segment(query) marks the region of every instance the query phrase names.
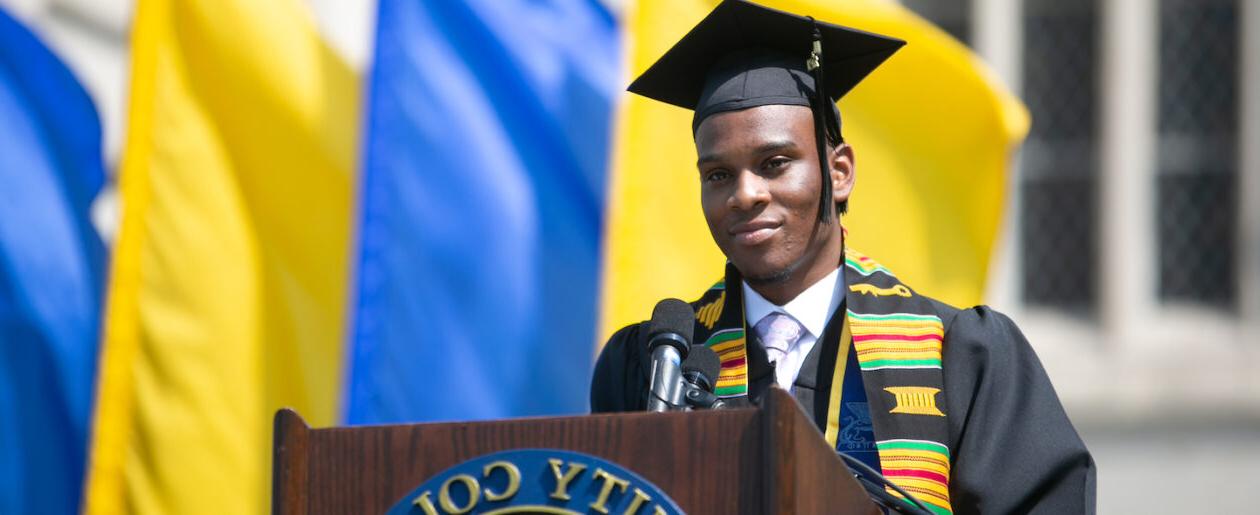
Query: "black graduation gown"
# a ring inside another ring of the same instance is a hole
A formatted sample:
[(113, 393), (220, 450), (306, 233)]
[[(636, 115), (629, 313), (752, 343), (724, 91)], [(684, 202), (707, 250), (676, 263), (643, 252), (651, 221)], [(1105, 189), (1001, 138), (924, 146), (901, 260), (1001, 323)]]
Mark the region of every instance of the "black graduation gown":
[[(962, 310), (931, 300), (945, 328), (942, 353), (945, 410), (950, 430), (950, 500), (955, 514), (990, 513), (1031, 513), (1064, 514), (1093, 513), (1095, 504), (1095, 466), (1091, 456), (1071, 424), (1043, 368), (1027, 340), (1009, 318), (985, 306)], [(624, 327), (612, 336), (596, 362), (591, 391), (592, 413), (645, 410), (649, 357), (646, 351), (647, 322)], [(825, 425), (826, 408), (843, 308), (836, 311), (819, 341), (805, 361), (794, 387), (795, 396), (820, 429)], [(754, 404), (774, 381), (774, 373), (759, 342), (750, 334), (748, 348), (749, 398)]]

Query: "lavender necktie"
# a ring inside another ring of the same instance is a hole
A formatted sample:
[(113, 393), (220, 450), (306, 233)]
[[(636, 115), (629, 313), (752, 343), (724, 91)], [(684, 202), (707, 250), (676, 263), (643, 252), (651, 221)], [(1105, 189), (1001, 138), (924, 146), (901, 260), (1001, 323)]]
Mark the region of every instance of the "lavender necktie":
[(755, 325), (754, 329), (767, 353), (768, 358), (771, 363), (780, 363), (791, 347), (801, 336), (803, 332), (803, 326), (789, 315), (779, 312), (773, 312), (763, 318)]

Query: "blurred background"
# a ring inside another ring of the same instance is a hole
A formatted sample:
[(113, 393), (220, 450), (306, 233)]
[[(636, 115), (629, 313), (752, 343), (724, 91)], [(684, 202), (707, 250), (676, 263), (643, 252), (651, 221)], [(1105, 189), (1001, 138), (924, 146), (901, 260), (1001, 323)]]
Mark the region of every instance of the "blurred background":
[(1013, 315), (1037, 349), (1073, 419), (1099, 465), (1099, 512), (1189, 513), (1240, 507), (1205, 493), (1236, 479), (1253, 488), (1260, 485), (1260, 348), (1260, 213), (1256, 213), (1260, 192), (1260, 42), (1260, 2), (1244, 0), (1046, 1), (925, 0), (906, 3), (981, 54), (1028, 105), (1033, 122), (1010, 182), (1006, 224), (985, 301)]
[[(244, 376), (278, 366), (310, 372), (261, 379), (256, 389), (282, 392), (291, 383), (315, 385), (281, 399), (318, 425), (581, 412), (587, 369), (608, 329), (647, 315), (642, 306), (608, 308), (610, 285), (625, 259), (606, 235), (636, 233), (616, 206), (637, 166), (640, 147), (617, 141), (645, 117), (618, 91), (682, 32), (657, 28), (649, 10), (625, 1), (571, 2), (543, 16), (519, 18), (495, 3), (308, 1), (266, 9), (259, 18), (282, 27), (310, 25), (317, 51), (294, 45), (258, 46), (276, 65), (261, 76), (292, 74), (297, 99), (321, 85), (312, 101), (280, 110), (299, 122), (249, 132), (248, 122), (220, 122), (221, 140), (236, 145), (225, 126), (254, 139), (289, 130), (335, 152), (311, 158), (286, 138), (281, 157), (228, 153), (229, 168), (252, 173), (289, 165), (294, 184), (343, 181), (357, 196), (340, 208), (349, 224), (263, 228), (239, 245), (268, 271), (302, 262), (307, 246), (272, 250), (268, 239), (293, 232), (344, 233), (341, 240), (314, 244), (348, 249), (347, 272), (297, 271), (282, 294), (260, 293), (261, 313), (285, 305), (289, 329), (247, 325), (239, 338), (298, 343), (290, 355), (251, 354)], [(924, 38), (953, 37), (939, 55), (967, 50), (977, 57), (973, 74), (994, 87), (993, 155), (1009, 157), (1007, 172), (991, 176), (999, 194), (982, 197), (992, 229), (973, 247), (984, 291), (961, 290), (949, 300), (978, 298), (1013, 317), (1037, 349), (1069, 413), (1099, 465), (1099, 513), (1236, 511), (1247, 506), (1245, 493), (1260, 487), (1260, 1), (1246, 0), (903, 0), (901, 6), (944, 31)], [(127, 0), (0, 0), (0, 8), (36, 36), (82, 85), (99, 119), (99, 183), (82, 207), (114, 263), (92, 262), (75, 269), (111, 266), (114, 282), (127, 274), (118, 245), (132, 201), (120, 179), (123, 169), (152, 174), (154, 193), (208, 187), (193, 180), (164, 186), (154, 171), (217, 158), (163, 143), (166, 132), (196, 133), (188, 124), (163, 129), (160, 106), (147, 132), (135, 123), (137, 91), (165, 99), (164, 72), (189, 91), (228, 68), (262, 66), (246, 59), (198, 72), (199, 45), (237, 36), (250, 48), (249, 6), (144, 11), (157, 28), (140, 37), (136, 4)], [(97, 466), (93, 512), (181, 512), (180, 503), (162, 499), (164, 464), (134, 470), (127, 460), (183, 444), (122, 431), (111, 452), (107, 412), (86, 407), (108, 396), (110, 378), (83, 373), (104, 353), (119, 341), (137, 341), (148, 368), (114, 387), (129, 405), (157, 407), (184, 392), (218, 388), (206, 381), (144, 391), (146, 384), (200, 377), (205, 371), (177, 372), (152, 351), (161, 334), (186, 334), (188, 326), (155, 329), (148, 316), (196, 284), (164, 285), (150, 263), (179, 257), (138, 243), (135, 289), (154, 288), (154, 309), (139, 301), (137, 322), (86, 321), (78, 336), (90, 349), (50, 351), (48, 375), (79, 373), (80, 379), (40, 379), (25, 387), (16, 369), (31, 366), (12, 347), (78, 339), (26, 335), (15, 322), (0, 326), (10, 382), (0, 401), (0, 419), (57, 396), (75, 414), (41, 419), (79, 428), (64, 437), (83, 447), (72, 453), (32, 435), (42, 428), (0, 421), (0, 513), (46, 512), (31, 500), (54, 491), (70, 496), (64, 507), (79, 506), (77, 482)], [(463, 338), (543, 341), (539, 328), (561, 315), (582, 320), (559, 331), (579, 342), (564, 363), (529, 363), (542, 344), (466, 356), (448, 347), (404, 356), (390, 352), (422, 331), (500, 320), (517, 332), (480, 332)], [(553, 175), (514, 182), (500, 178), (437, 187), (451, 204), (471, 199), (510, 207), (482, 212), (496, 222), (485, 226), (475, 216), (442, 218), (443, 198), (389, 172), (427, 166), (476, 177), (471, 170), (538, 169), (546, 154), (564, 156)], [(110, 272), (96, 271), (81, 283), (88, 312), (124, 319), (129, 305), (108, 293)], [(466, 391), (484, 404), (449, 407), (425, 383), (435, 367), (476, 384)], [(510, 388), (560, 374), (549, 388), (569, 395), (562, 403), (539, 402)], [(204, 422), (233, 400), (215, 399), (182, 408), (190, 424)], [(1020, 141), (1022, 108), (1003, 104), (1004, 90), (1021, 99), (1032, 121), (1021, 147), (1007, 155), (1003, 141)], [(504, 231), (544, 236), (480, 249), (479, 237)], [(479, 103), (464, 97), (467, 84), (517, 93)], [(0, 192), (0, 214), (14, 221), (22, 191)], [(334, 361), (310, 364), (305, 342), (316, 340)], [(494, 366), (526, 362), (525, 378), (502, 378)], [(205, 348), (185, 346), (171, 352), (206, 366)], [(916, 288), (930, 294), (953, 283), (921, 275)], [(873, 8), (864, 29), (890, 22), (889, 8)], [(214, 120), (221, 101), (204, 91), (203, 117)], [(582, 299), (582, 306), (530, 311), (558, 299)], [(474, 136), (446, 141), (440, 119)], [(708, 5), (702, 2), (673, 25), (688, 28)], [(299, 187), (272, 185), (258, 190), (280, 199)], [(323, 107), (343, 93), (354, 100), (344, 112)], [(248, 455), (259, 441), (218, 442)], [(304, 288), (307, 276), (349, 286)], [(268, 208), (245, 195), (248, 218)], [(322, 119), (349, 132), (308, 130)], [(159, 212), (197, 203), (179, 195)], [(212, 243), (232, 248), (234, 232), (224, 231)], [(23, 477), (42, 477), (53, 486), (23, 486)], [(445, 242), (465, 238), (467, 243), (418, 243), (417, 233)], [(346, 298), (346, 320), (327, 321)], [(467, 264), (478, 251), (505, 257)], [(337, 299), (332, 308), (304, 305), (324, 297)], [(464, 52), (460, 44), (490, 46), (487, 52)], [(524, 72), (487, 72), (508, 62)], [(714, 271), (714, 250), (707, 249), (702, 264)], [(163, 54), (162, 37), (184, 51)], [(157, 234), (152, 217), (135, 231)], [(148, 62), (154, 72), (139, 75), (134, 62)], [(472, 158), (450, 150), (462, 144), (474, 149)], [(165, 427), (143, 419), (134, 431)], [(457, 86), (427, 78), (431, 68)], [(20, 47), (5, 39), (6, 61)], [(668, 114), (683, 130), (689, 115)], [(17, 299), (21, 279), (4, 284)], [(436, 32), (444, 44), (415, 39)], [(549, 27), (572, 36), (538, 36)], [(236, 340), (214, 334), (212, 347)], [(631, 295), (657, 299), (658, 290)]]

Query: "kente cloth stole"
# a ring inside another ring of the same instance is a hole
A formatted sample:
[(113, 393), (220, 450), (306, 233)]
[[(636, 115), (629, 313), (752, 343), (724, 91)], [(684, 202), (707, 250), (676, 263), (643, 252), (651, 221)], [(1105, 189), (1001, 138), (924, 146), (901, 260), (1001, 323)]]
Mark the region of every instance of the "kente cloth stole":
[[(837, 446), (841, 400), (848, 352), (855, 352), (869, 406), (883, 475), (914, 495), (936, 513), (952, 513), (949, 498), (950, 457), (948, 416), (943, 411), (942, 349), (944, 326), (928, 301), (903, 284), (888, 269), (858, 252), (845, 250), (845, 317), (841, 331), (831, 384), (824, 435), (831, 446)], [(722, 366), (714, 392), (722, 398), (742, 398), (748, 395), (748, 355), (746, 345), (747, 324), (743, 311), (738, 270), (728, 264), (725, 277), (692, 304), (696, 311), (695, 341), (703, 342), (717, 353)]]

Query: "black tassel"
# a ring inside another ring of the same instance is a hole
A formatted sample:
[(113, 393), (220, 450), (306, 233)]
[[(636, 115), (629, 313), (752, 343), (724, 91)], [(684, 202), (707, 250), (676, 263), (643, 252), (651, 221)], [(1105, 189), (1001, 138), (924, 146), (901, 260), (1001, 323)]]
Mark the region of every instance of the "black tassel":
[[(812, 108), (814, 121), (816, 142), (822, 179), (819, 210), (819, 221), (824, 224), (832, 224), (835, 208), (829, 162), (828, 143), (828, 133), (833, 132), (831, 110), (827, 108), (829, 100), (825, 92), (821, 32), (815, 20), (809, 16), (813, 29), (811, 53), (806, 65), (815, 82), (815, 88)], [(838, 134), (838, 127), (834, 132)]]

